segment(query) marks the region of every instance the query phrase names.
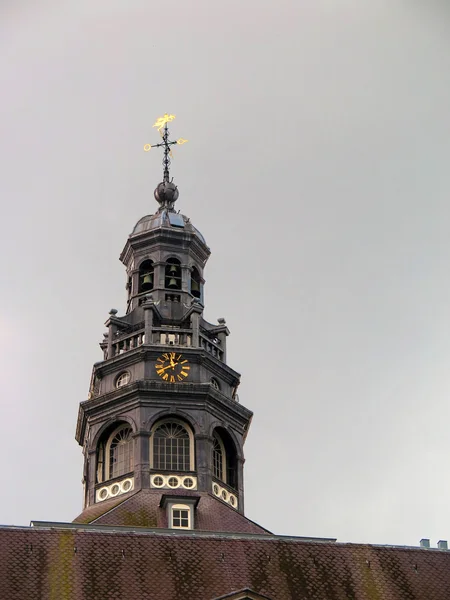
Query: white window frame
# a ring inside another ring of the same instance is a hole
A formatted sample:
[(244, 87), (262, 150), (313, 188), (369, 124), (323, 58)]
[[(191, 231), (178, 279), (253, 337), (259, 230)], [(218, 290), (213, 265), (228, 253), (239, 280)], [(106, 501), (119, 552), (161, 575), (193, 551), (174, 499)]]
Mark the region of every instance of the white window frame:
[[(104, 455), (105, 466), (104, 470), (105, 476), (105, 481), (109, 481), (110, 479), (114, 479), (115, 477), (110, 477), (110, 448), (113, 440), (116, 435), (121, 429), (128, 428), (131, 430), (131, 437), (133, 434), (133, 430), (130, 424), (126, 423), (123, 423), (114, 429), (110, 435), (106, 444), (105, 445), (105, 457)], [(134, 456), (135, 452), (134, 443), (133, 439), (131, 439), (131, 446), (133, 461), (134, 463)], [(126, 475), (129, 471), (120, 475), (116, 477), (118, 477)]]
[[(125, 386), (131, 381), (131, 373), (128, 371), (122, 371), (116, 378), (115, 383), (115, 387), (116, 389), (120, 389)], [(119, 383), (120, 380), (127, 376), (126, 382), (124, 383)]]
[(165, 423), (174, 423), (179, 425), (183, 427), (187, 432), (189, 436), (189, 471), (185, 471), (188, 472), (195, 471), (195, 442), (193, 432), (190, 426), (185, 422), (179, 419), (168, 417), (163, 419), (156, 422), (153, 426), (151, 430), (150, 439), (150, 468), (155, 470), (154, 461), (154, 433), (159, 427)]
[(217, 477), (214, 472), (214, 441), (213, 441), (212, 456), (212, 473), (214, 478), (219, 480), (226, 484), (227, 484), (227, 457), (226, 453), (225, 446), (221, 437), (215, 430), (213, 433), (213, 439), (217, 440), (221, 448), (222, 454), (222, 470), (223, 478)]
[[(169, 512), (170, 519), (169, 526), (170, 529), (178, 529), (189, 530), (193, 529), (192, 522), (193, 521), (192, 516), (192, 506), (185, 504), (171, 504)], [(181, 525), (177, 526), (173, 524), (174, 518), (174, 510), (180, 510), (187, 511), (188, 517), (188, 526), (186, 527)]]

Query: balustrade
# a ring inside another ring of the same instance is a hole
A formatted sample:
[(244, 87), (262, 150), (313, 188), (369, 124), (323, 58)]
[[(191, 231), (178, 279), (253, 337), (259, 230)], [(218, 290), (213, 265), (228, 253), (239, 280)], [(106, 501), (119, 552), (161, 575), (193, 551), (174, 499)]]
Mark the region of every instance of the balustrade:
[(151, 343), (157, 345), (169, 345), (189, 347), (192, 346), (192, 330), (190, 329), (155, 327), (152, 331), (152, 339)]
[[(126, 334), (116, 338), (112, 344), (112, 357), (117, 356), (147, 343), (153, 345), (187, 347), (192, 347), (192, 343), (193, 333), (191, 329), (184, 329), (173, 327), (153, 327), (151, 333), (151, 337), (147, 342), (144, 330)], [(220, 341), (217, 337), (213, 340), (201, 333), (200, 332), (199, 337), (200, 347), (213, 356), (220, 360), (223, 360), (223, 350), (220, 345)]]
[(201, 347), (213, 356), (221, 360), (223, 359), (223, 351), (220, 347), (220, 343), (217, 338), (217, 341), (213, 341), (205, 336), (201, 332), (199, 338)]
[(145, 333), (142, 331), (137, 333), (123, 337), (119, 340), (113, 342), (112, 349), (112, 355), (115, 356), (122, 354), (132, 349), (145, 344)]

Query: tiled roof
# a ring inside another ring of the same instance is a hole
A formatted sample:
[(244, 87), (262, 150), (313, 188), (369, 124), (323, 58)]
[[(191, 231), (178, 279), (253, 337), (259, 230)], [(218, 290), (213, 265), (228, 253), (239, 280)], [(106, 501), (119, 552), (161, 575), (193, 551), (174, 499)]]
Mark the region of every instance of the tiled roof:
[(262, 535), (164, 531), (102, 531), (100, 526), (54, 526), (46, 528), (0, 528), (0, 600), (214, 600), (225, 597), (240, 598), (239, 590), (251, 590), (250, 598), (260, 596), (274, 600), (450, 600), (450, 551), (305, 541), (301, 539)]
[(105, 514), (123, 502), (130, 497), (130, 493), (126, 496), (119, 496), (93, 505), (84, 510), (75, 520), (75, 522), (86, 524), (93, 522), (101, 516)]
[[(167, 528), (167, 511), (159, 507), (163, 493), (152, 490), (142, 490), (126, 498), (116, 499), (95, 504), (84, 511), (73, 522), (78, 523), (83, 523), (154, 528)], [(270, 533), (265, 529), (248, 519), (231, 507), (208, 493), (190, 492), (186, 490), (171, 490), (170, 495), (178, 495), (200, 497), (195, 513), (195, 528), (204, 531), (211, 531), (245, 533)]]

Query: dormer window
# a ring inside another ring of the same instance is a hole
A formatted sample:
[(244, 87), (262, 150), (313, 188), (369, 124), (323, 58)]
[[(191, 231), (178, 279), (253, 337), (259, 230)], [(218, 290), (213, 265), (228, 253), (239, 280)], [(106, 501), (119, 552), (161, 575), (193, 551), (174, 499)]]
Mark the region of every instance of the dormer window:
[(160, 506), (167, 510), (167, 521), (169, 529), (179, 529), (190, 530), (195, 528), (195, 510), (200, 498), (196, 496), (176, 496), (168, 494), (164, 494), (161, 499)]
[(171, 506), (171, 519), (170, 528), (175, 529), (192, 529), (192, 524), (191, 507), (183, 504), (175, 504)]

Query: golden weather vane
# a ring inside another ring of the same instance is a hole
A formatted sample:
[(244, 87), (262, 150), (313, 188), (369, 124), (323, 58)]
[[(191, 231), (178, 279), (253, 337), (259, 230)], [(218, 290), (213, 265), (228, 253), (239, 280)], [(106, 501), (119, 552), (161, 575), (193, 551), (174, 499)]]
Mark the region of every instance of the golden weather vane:
[(152, 145), (148, 144), (144, 144), (144, 151), (148, 152), (151, 148), (158, 147), (164, 147), (164, 153), (163, 161), (164, 171), (164, 182), (169, 182), (169, 176), (170, 158), (172, 155), (171, 150), (171, 146), (176, 144), (181, 145), (187, 142), (188, 140), (181, 138), (175, 141), (170, 141), (169, 136), (168, 123), (173, 121), (175, 119), (175, 115), (167, 114), (167, 113), (163, 116), (158, 118), (154, 123), (153, 127), (157, 128), (161, 135), (162, 139), (161, 143)]
[(170, 122), (174, 120), (175, 119), (175, 115), (170, 115), (166, 113), (163, 117), (159, 117), (154, 124), (153, 127), (155, 127), (160, 131), (165, 125), (165, 124)]

